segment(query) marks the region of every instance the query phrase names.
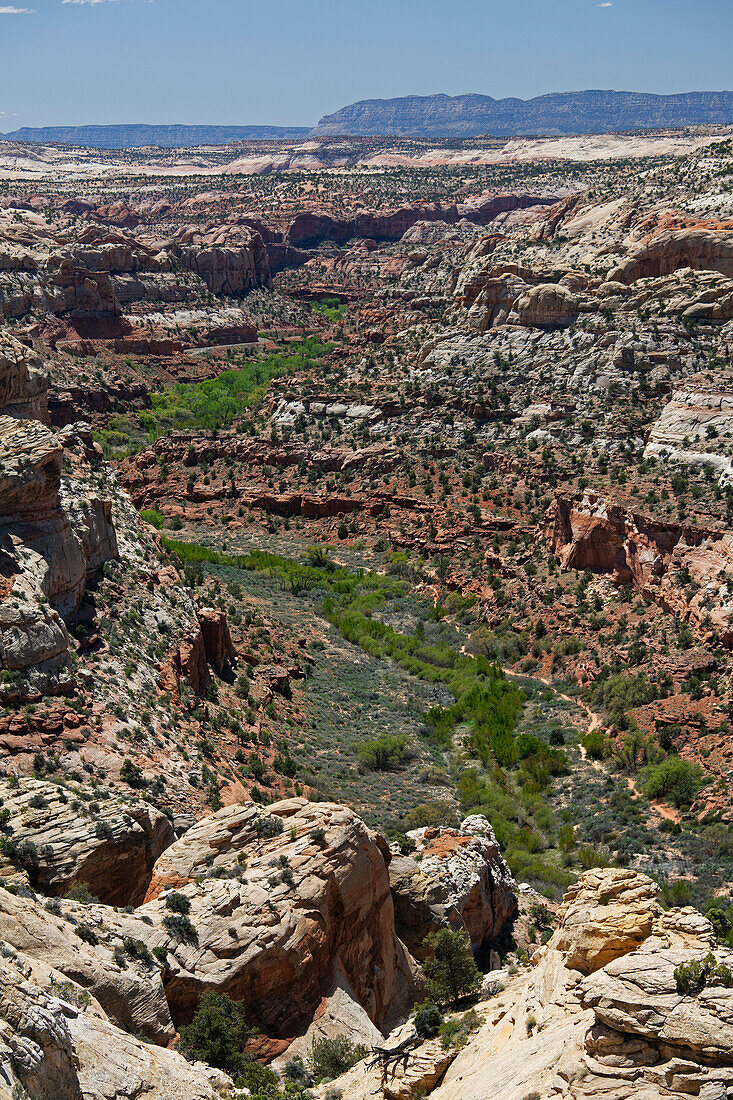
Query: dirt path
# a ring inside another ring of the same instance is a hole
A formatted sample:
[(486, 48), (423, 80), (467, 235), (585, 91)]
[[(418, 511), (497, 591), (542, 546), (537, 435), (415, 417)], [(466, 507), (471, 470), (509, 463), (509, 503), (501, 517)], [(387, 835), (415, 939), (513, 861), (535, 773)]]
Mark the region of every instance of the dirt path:
[[(651, 809), (658, 813), (661, 817), (676, 824), (680, 823), (682, 816), (681, 812), (667, 805), (657, 801), (652, 801), (650, 804)], [(639, 790), (633, 777), (627, 777), (627, 784), (633, 799), (639, 798), (643, 795)]]
[[(579, 707), (584, 711), (588, 720), (587, 733), (604, 728), (602, 716), (593, 710), (583, 701), (556, 690), (549, 679), (542, 677), (533, 677), (552, 689), (558, 697)], [(651, 801), (649, 807), (661, 817), (676, 824), (680, 823), (682, 817), (681, 812), (672, 807), (658, 801)], [(637, 788), (635, 780), (631, 777), (627, 777), (627, 785), (633, 799), (642, 797), (642, 792)], [(581, 758), (586, 763), (589, 759), (584, 745), (580, 741), (578, 745)], [(597, 771), (602, 771), (602, 766), (599, 760), (590, 760), (591, 766)], [(505, 669), (505, 675), (516, 678), (522, 678), (523, 674), (513, 672)]]

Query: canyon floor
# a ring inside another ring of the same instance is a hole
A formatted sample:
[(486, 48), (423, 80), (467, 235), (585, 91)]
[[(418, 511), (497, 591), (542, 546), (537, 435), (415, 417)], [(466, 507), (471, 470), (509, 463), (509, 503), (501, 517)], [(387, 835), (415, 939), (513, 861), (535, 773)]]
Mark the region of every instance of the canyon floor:
[[(681, 992), (675, 969), (715, 952), (723, 971), (733, 942), (733, 210), (731, 129), (512, 141), (319, 140), (125, 153), (0, 143), (0, 960), (8, 992), (0, 1004), (0, 1099), (247, 1096), (218, 1065), (187, 1060), (178, 1047), (206, 992), (230, 998), (247, 1010), (247, 1064), (275, 1067), (246, 1083), (252, 1096), (455, 1098), (729, 1096), (733, 1072), (727, 981)], [(417, 1034), (411, 1010), (424, 999), (432, 952), (424, 937), (446, 928), (463, 933), (484, 976), (477, 1007), (463, 1006), (439, 1039)], [(332, 1084), (312, 1072), (313, 1040), (361, 1043), (370, 1053)]]

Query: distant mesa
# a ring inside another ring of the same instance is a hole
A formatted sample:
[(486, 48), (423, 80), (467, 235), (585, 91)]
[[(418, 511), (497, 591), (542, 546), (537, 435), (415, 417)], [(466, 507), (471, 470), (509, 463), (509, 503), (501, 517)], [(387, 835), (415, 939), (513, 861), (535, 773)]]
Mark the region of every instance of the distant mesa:
[(697, 125), (733, 125), (733, 92), (692, 92), (666, 96), (644, 93), (588, 90), (579, 92), (553, 93), (527, 100), (512, 98), (497, 100), (485, 95), (471, 94), (452, 97), (442, 94), (356, 102), (320, 119), (313, 136), (366, 136), (387, 135), (432, 138), (467, 137), (486, 135), (501, 137), (537, 135), (565, 135), (635, 130), (675, 128)]
[(56, 143), (103, 149), (127, 149), (151, 146), (170, 148), (197, 147), (203, 145), (221, 145), (239, 141), (276, 140), (298, 139), (308, 135), (311, 127), (174, 125), (120, 124), (116, 125), (88, 125), (65, 127), (22, 128), (0, 136), (4, 140), (37, 144)]
[(145, 147), (186, 148), (246, 141), (274, 141), (299, 140), (308, 137), (411, 137), (427, 139), (469, 138), (481, 135), (499, 137), (558, 136), (640, 130), (671, 129), (703, 125), (733, 125), (733, 91), (690, 92), (664, 96), (648, 93), (589, 90), (576, 92), (552, 93), (527, 100), (514, 98), (498, 99), (476, 93), (452, 97), (444, 94), (358, 101), (322, 118), (315, 127), (120, 124), (32, 128), (28, 126), (0, 136), (0, 140), (40, 144), (59, 143), (92, 148), (121, 150)]

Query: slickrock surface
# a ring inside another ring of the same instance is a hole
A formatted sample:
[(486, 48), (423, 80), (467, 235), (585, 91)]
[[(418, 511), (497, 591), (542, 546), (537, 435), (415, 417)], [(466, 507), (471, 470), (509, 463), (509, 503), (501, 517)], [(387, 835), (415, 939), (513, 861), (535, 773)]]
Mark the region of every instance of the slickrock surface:
[[(136, 939), (141, 938), (138, 928), (147, 929), (147, 925), (131, 916), (124, 932), (116, 925), (123, 917), (108, 907), (62, 900), (57, 907), (59, 912), (47, 909), (43, 903), (0, 889), (0, 936), (15, 949), (45, 964), (51, 963), (59, 973), (89, 991), (115, 1025), (164, 1046), (172, 1041), (175, 1033), (165, 995), (160, 967), (154, 960), (147, 963), (132, 958), (123, 946), (124, 937), (133, 934)], [(78, 934), (95, 928), (96, 944)], [(118, 963), (115, 952), (121, 952), (122, 966)]]
[[(352, 1100), (392, 1097), (407, 1100), (422, 1091), (435, 1100), (522, 1100), (528, 1097), (621, 1100), (640, 1096), (647, 1100), (686, 1095), (722, 1098), (733, 1081), (733, 1047), (730, 1032), (730, 989), (712, 986), (691, 997), (678, 994), (673, 972), (678, 963), (705, 956), (712, 948), (710, 923), (693, 909), (675, 909), (665, 913), (656, 902), (656, 886), (646, 877), (622, 869), (588, 871), (566, 897), (559, 928), (549, 943), (536, 954), (532, 971), (507, 980), (505, 989), (476, 1007), (483, 1021), (458, 1052), (428, 1040), (388, 1062), (386, 1072), (368, 1058), (333, 1084)], [(384, 1046), (385, 1052), (411, 1033), (408, 1027), (393, 1034)], [(733, 952), (712, 946), (718, 962), (730, 964)], [(322, 1086), (317, 1095), (323, 1099), (327, 1089)]]
[(488, 961), (490, 951), (506, 930), (517, 906), (516, 885), (502, 856), (489, 821), (477, 814), (463, 821), (459, 830), (424, 828), (407, 834), (417, 845), (413, 856), (392, 856), (389, 870), (398, 933), (414, 957), (424, 958), (423, 940), (429, 933), (446, 926), (466, 931), (476, 952), (481, 951)]
[(0, 1056), (2, 1060), (0, 1099), (15, 1100), (20, 1096), (53, 1097), (63, 1100), (120, 1100), (142, 1095), (154, 1100), (224, 1100), (235, 1095), (229, 1077), (200, 1063), (189, 1063), (177, 1053), (143, 1042), (109, 1023), (101, 1009), (80, 986), (68, 980), (58, 970), (14, 951), (5, 944), (0, 947), (0, 982)]
[(9, 815), (5, 827), (13, 839), (31, 842), (37, 848), (32, 867), (34, 883), (46, 893), (63, 897), (72, 884), (86, 884), (91, 894), (108, 905), (136, 905), (143, 901), (156, 859), (176, 838), (168, 817), (152, 805), (132, 799), (106, 798), (98, 804), (93, 818), (88, 804), (51, 782), (21, 779), (17, 788), (0, 779), (0, 796)]

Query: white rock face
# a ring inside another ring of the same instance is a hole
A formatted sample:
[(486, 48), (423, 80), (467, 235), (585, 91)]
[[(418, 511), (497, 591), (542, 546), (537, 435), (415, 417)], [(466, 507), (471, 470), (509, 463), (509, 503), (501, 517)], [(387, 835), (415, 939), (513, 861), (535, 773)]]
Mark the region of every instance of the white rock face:
[(516, 885), (503, 858), (489, 821), (481, 815), (473, 815), (464, 821), (459, 830), (427, 828), (412, 831), (408, 835), (416, 844), (415, 855), (394, 857), (390, 865), (390, 880), (394, 899), (398, 932), (414, 955), (424, 957), (423, 938), (441, 926), (465, 930), (475, 951), (489, 952), (493, 943), (499, 939), (516, 909)]

